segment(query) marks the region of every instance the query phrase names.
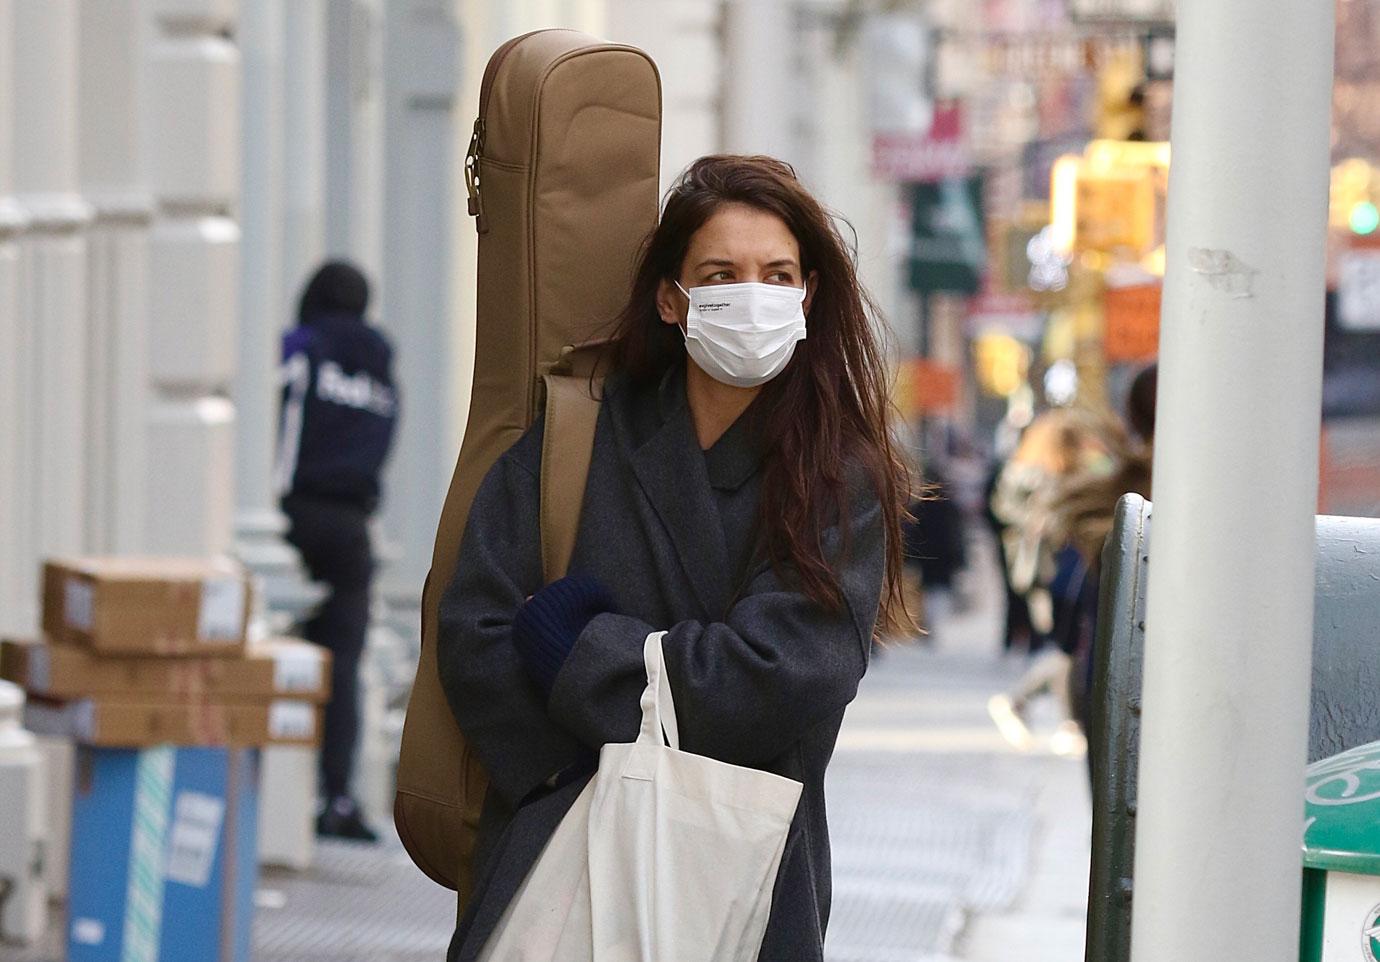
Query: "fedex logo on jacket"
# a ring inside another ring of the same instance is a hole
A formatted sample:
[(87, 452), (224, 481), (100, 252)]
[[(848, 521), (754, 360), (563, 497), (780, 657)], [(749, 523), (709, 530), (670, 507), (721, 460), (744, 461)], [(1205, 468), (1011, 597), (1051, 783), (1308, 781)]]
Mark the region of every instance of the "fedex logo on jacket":
[(391, 373), (392, 350), (383, 334), (354, 315), (320, 315), (286, 333), (283, 340), (282, 389), (276, 486), (280, 497), (291, 495), (347, 502), (371, 512), (379, 501), (381, 472), (391, 446), (398, 412), (398, 397)]

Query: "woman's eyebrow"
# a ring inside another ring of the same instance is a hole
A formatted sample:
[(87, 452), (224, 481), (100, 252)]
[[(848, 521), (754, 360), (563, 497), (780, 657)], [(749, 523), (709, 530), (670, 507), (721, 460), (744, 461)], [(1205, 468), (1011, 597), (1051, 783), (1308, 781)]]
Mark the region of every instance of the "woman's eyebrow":
[[(700, 261), (693, 269), (697, 271), (706, 267), (737, 267), (736, 262), (730, 259), (718, 258), (711, 258)], [(778, 258), (763, 265), (763, 269), (771, 269), (787, 267), (798, 268), (797, 262), (792, 258)]]

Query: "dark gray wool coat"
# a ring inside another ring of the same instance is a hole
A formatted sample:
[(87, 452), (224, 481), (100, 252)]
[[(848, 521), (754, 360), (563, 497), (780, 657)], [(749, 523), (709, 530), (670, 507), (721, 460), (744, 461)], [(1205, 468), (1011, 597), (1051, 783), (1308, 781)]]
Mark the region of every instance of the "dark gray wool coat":
[(848, 603), (838, 614), (816, 605), (751, 550), (760, 486), (761, 451), (745, 415), (707, 452), (697, 444), (680, 367), (655, 387), (637, 390), (613, 377), (606, 389), (571, 572), (594, 576), (610, 589), (620, 612), (598, 615), (583, 630), (557, 679), (548, 705), (525, 675), (511, 641), (511, 622), (520, 604), (542, 586), (537, 518), (542, 429), (540, 421), (494, 464), (473, 503), (455, 577), (441, 603), (438, 654), (441, 677), (461, 730), (492, 778), (477, 852), (475, 897), (453, 939), (449, 960), (474, 960), (524, 877), (589, 776), (564, 783), (552, 776), (581, 769), (602, 744), (635, 741), (644, 686), (643, 641), (654, 630), (668, 629), (663, 644), (679, 722), (682, 750), (799, 780), (804, 787), (776, 883), (760, 962), (820, 961), (831, 898), (830, 852), (822, 781), (847, 707), (865, 670), (884, 577), (884, 539), (879, 499), (859, 483), (845, 555), (837, 524), (824, 539)]

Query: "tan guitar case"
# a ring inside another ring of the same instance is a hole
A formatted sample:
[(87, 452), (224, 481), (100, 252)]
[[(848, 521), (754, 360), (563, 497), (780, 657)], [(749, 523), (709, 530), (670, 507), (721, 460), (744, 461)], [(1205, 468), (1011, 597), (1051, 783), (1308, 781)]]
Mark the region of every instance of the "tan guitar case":
[(471, 892), (471, 860), (488, 779), (457, 729), (438, 677), (436, 651), (439, 598), (451, 580), (472, 498), (493, 462), (512, 445), (545, 407), (547, 418), (541, 494), (543, 568), (548, 580), (563, 574), (574, 545), (598, 408), (589, 374), (598, 347), (587, 347), (619, 311), (629, 292), (635, 257), (657, 219), (661, 100), (656, 66), (644, 52), (569, 30), (543, 30), (510, 40), (493, 54), (483, 76), (478, 118), (465, 164), (470, 207), (479, 231), (476, 356), (471, 403), (462, 447), (443, 509), (422, 602), (421, 657), (407, 712), (397, 775), (394, 822), (413, 861), (434, 881), (457, 890), (462, 912)]

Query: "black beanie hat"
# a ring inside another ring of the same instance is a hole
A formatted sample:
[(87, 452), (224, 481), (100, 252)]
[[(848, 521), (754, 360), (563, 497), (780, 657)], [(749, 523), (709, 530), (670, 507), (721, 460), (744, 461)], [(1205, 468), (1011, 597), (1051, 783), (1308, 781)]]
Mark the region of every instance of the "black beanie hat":
[(363, 273), (351, 263), (344, 261), (329, 261), (319, 268), (305, 287), (299, 305), (298, 322), (305, 325), (322, 314), (342, 314), (362, 317), (369, 301), (369, 285)]

